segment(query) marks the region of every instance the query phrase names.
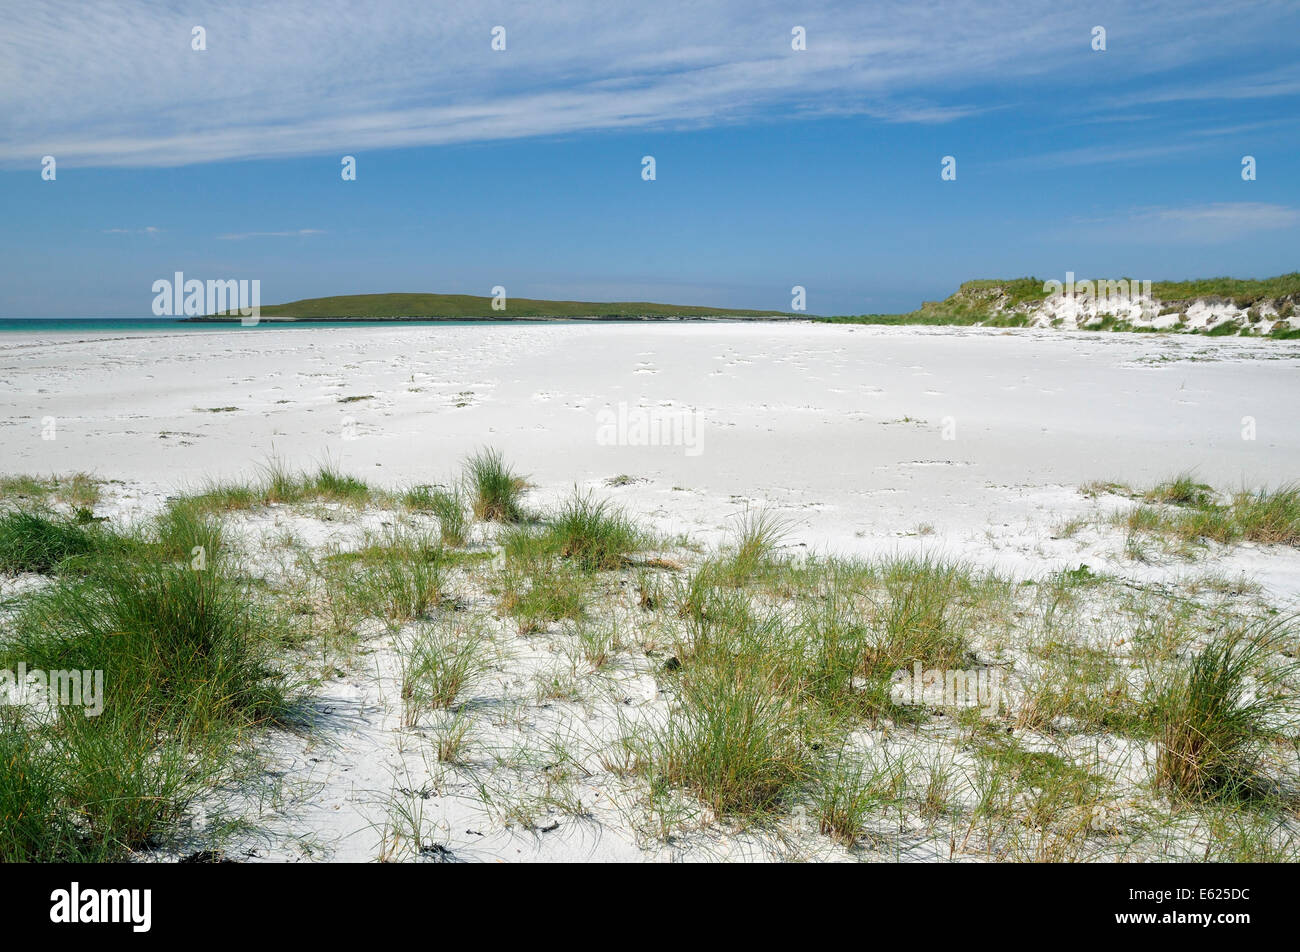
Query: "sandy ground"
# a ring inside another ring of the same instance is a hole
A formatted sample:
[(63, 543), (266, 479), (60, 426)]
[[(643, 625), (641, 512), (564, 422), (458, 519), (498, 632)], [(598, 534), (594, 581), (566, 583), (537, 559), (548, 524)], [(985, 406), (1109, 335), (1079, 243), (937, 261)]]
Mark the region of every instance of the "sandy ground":
[[(93, 337), (84, 334), (0, 335), (0, 472), (42, 474), (87, 471), (112, 481), (103, 506), (113, 517), (154, 510), (171, 490), (252, 473), (273, 454), (295, 469), (326, 458), (378, 487), (447, 481), (467, 452), (494, 444), (532, 481), (535, 505), (568, 494), (575, 482), (607, 494), (663, 531), (714, 541), (747, 505), (773, 508), (791, 521), (790, 545), (843, 553), (876, 554), (918, 549), (971, 559), (1026, 576), (1081, 563), (1142, 581), (1167, 581), (1210, 571), (1248, 575), (1275, 604), (1294, 604), (1300, 592), (1300, 552), (1246, 545), (1193, 559), (1125, 559), (1119, 533), (1094, 527), (1063, 534), (1062, 523), (1122, 505), (1118, 497), (1086, 498), (1078, 487), (1091, 479), (1114, 479), (1140, 486), (1186, 471), (1223, 488), (1277, 485), (1300, 476), (1300, 432), (1294, 410), (1300, 342), (1178, 338), (1120, 334), (786, 325), (688, 324), (229, 330)], [(649, 847), (628, 834), (628, 823), (602, 811), (618, 792), (578, 783), (588, 822), (540, 818), (523, 832), (483, 813), (482, 794), (434, 782), (421, 732), (402, 731), (392, 698), (399, 645), (380, 637), (360, 671), (324, 684), (314, 705), (328, 739), (278, 735), (264, 754), (279, 784), (245, 808), (262, 829), (243, 845), (246, 858), (374, 860), (386, 836), (395, 790), (441, 830), (425, 859), (673, 859), (691, 845)], [(499, 747), (520, 750), (569, 730), (600, 736), (631, 708), (656, 703), (654, 678), (644, 670), (624, 670), (600, 699), (577, 707), (530, 703), (525, 685), (560, 647), (533, 644), (500, 666), (495, 692), (518, 701), (526, 715), (509, 724), (484, 721)], [(289, 530), (346, 548), (381, 516), (333, 527), (286, 513), (241, 517), (251, 539)], [(824, 838), (796, 836), (779, 851), (739, 838), (697, 844), (705, 857), (826, 857)], [(679, 426), (679, 445), (643, 445), (645, 432), (617, 429), (617, 420)], [(920, 835), (881, 858), (935, 858), (943, 851)]]
[[(146, 494), (249, 473), (274, 454), (295, 466), (326, 458), (377, 485), (445, 481), (467, 451), (494, 444), (546, 494), (627, 474), (640, 480), (615, 492), (623, 502), (667, 527), (713, 531), (748, 504), (778, 507), (797, 522), (799, 541), (841, 552), (868, 552), (919, 544), (1022, 568), (1075, 557), (1075, 545), (1054, 545), (1052, 527), (1090, 508), (1076, 488), (1090, 479), (1117, 479), (1139, 486), (1186, 470), (1222, 488), (1282, 483), (1300, 475), (1300, 429), (1293, 420), (1300, 342), (1189, 339), (1126, 334), (742, 324), (246, 329), (93, 338), (75, 334), (0, 336), (0, 441), (4, 471), (42, 473), (82, 470), (131, 483)], [(647, 430), (601, 430), (603, 409), (617, 421), (621, 403)], [(691, 445), (643, 445), (650, 429), (676, 426)], [(1246, 417), (1253, 418), (1255, 439), (1242, 439)]]

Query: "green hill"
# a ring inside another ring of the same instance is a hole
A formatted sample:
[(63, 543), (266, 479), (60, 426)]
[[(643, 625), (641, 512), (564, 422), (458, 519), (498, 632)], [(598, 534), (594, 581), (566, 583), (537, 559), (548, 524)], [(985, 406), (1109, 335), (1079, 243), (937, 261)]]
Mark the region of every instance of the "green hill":
[[(492, 310), (492, 298), (466, 295), (423, 293), (394, 293), (337, 296), (305, 299), (284, 304), (263, 306), (260, 312), (261, 320), (346, 320), (585, 319), (695, 319), (804, 318), (808, 315), (781, 312), (670, 305), (645, 302), (603, 302), (557, 301), (507, 297), (505, 310)], [(238, 320), (237, 316), (210, 315), (192, 320)]]

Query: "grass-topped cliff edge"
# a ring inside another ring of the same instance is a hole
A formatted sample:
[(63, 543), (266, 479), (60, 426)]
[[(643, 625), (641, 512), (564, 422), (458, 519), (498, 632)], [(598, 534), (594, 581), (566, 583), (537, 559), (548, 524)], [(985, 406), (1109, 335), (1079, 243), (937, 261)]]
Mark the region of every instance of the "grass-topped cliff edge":
[(918, 310), (901, 314), (870, 314), (815, 318), (823, 323), (898, 324), (1003, 327), (1039, 326), (1073, 329), (1200, 333), (1216, 336), (1268, 336), (1284, 339), (1300, 338), (1300, 271), (1261, 280), (1225, 278), (1150, 282), (1149, 297), (1128, 296), (1106, 298), (1100, 289), (1107, 284), (1129, 286), (1128, 278), (1089, 280), (1093, 293), (1081, 292), (1086, 282), (1077, 279), (1074, 294), (1054, 295), (1043, 280), (1031, 277), (1003, 280), (975, 280), (964, 282), (954, 294), (940, 302), (924, 302)]

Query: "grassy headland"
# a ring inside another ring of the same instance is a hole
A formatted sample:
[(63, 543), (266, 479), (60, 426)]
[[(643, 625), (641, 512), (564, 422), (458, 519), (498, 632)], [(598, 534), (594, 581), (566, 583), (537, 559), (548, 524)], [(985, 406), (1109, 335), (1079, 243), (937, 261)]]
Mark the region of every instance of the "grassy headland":
[[(1289, 339), (1300, 335), (1288, 322), (1296, 314), (1300, 295), (1300, 271), (1261, 280), (1217, 278), (1172, 282), (1151, 282), (1152, 310), (1172, 318), (1164, 328), (1100, 316), (1081, 326), (1098, 330), (1141, 330), (1198, 331), (1181, 319), (1190, 307), (1198, 302), (1208, 305), (1229, 305), (1244, 312), (1236, 318), (1225, 320), (1203, 331), (1217, 335), (1233, 332), (1249, 334), (1263, 333), (1257, 325), (1262, 321), (1272, 321), (1270, 336)], [(1056, 320), (1041, 320), (1038, 311), (1050, 295), (1039, 278), (1027, 277), (1014, 279), (966, 281), (947, 300), (924, 302), (918, 310), (899, 314), (868, 314), (813, 318), (824, 323), (937, 325), (1006, 327), (1039, 324), (1060, 326)], [(1104, 304), (1098, 310), (1105, 315)]]

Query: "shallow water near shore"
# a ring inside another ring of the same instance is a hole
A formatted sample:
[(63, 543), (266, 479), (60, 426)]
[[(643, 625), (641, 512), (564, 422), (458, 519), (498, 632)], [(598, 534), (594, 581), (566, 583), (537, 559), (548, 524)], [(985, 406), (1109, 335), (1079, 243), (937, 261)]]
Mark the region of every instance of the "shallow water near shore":
[[(172, 333), (180, 331), (198, 331), (307, 328), (350, 328), (503, 325), (538, 323), (539, 319), (488, 320), (482, 319), (460, 320), (301, 320), (265, 319), (247, 326), (237, 321), (191, 321), (184, 318), (0, 318), (0, 333), (38, 334), (65, 333), (109, 334), (116, 333)], [(546, 320), (545, 323), (562, 324), (588, 323), (574, 320)], [(629, 323), (615, 321), (601, 323)]]

